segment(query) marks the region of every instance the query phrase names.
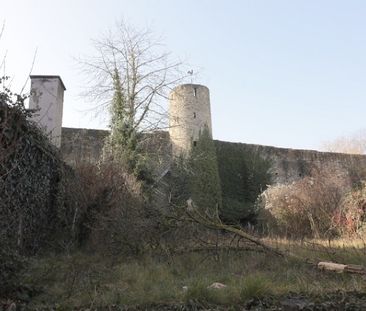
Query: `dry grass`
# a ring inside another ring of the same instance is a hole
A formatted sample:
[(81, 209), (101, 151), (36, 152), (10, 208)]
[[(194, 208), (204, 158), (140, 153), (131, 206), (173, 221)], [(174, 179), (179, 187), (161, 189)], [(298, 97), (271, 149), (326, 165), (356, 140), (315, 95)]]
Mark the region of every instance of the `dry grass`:
[[(55, 306), (74, 307), (78, 306), (91, 307), (118, 305), (142, 305), (197, 302), (221, 305), (241, 304), (250, 299), (271, 295), (283, 295), (289, 292), (299, 292), (311, 295), (336, 291), (366, 291), (365, 281), (358, 275), (326, 273), (319, 271), (313, 266), (302, 261), (291, 259), (286, 260), (263, 253), (249, 251), (233, 252), (223, 251), (215, 256), (208, 253), (191, 253), (163, 259), (151, 256), (139, 260), (114, 262), (100, 256), (80, 253), (68, 257), (64, 256), (41, 258), (34, 261), (24, 278), (24, 282), (32, 286), (42, 285), (41, 294), (32, 300), (32, 306)], [(284, 250), (311, 260), (330, 260), (343, 263), (361, 264), (365, 262), (366, 254), (362, 240), (349, 241), (343, 240), (329, 242), (325, 241), (308, 241), (298, 242), (281, 239), (268, 239), (267, 242)], [(221, 282), (228, 286), (224, 289), (217, 290), (206, 288), (214, 282)]]

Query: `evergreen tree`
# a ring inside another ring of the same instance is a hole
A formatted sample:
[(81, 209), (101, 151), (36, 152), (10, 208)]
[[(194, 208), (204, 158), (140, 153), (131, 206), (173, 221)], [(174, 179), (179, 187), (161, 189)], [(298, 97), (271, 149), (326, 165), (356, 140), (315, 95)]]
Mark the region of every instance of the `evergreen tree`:
[(209, 130), (206, 126), (201, 133), (198, 141), (192, 148), (191, 155), (189, 161), (189, 165), (191, 173), (190, 187), (190, 191), (194, 203), (198, 209), (206, 213), (210, 216), (217, 216), (222, 203), (222, 199), (220, 183), (217, 160), (215, 146), (210, 134)]
[(220, 218), (227, 223), (234, 224), (252, 222), (256, 222), (257, 212), (256, 202), (258, 197), (272, 181), (270, 170), (272, 163), (269, 159), (262, 158), (260, 154), (243, 144), (225, 143), (216, 141), (215, 143), (222, 193), (222, 207), (220, 211)]

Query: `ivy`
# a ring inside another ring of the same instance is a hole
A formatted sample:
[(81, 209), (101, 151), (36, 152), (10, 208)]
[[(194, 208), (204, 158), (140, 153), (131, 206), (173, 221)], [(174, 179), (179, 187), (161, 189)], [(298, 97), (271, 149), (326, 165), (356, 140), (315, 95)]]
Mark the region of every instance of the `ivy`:
[(115, 68), (113, 78), (113, 86), (114, 94), (110, 110), (111, 120), (110, 124), (111, 132), (107, 138), (104, 148), (105, 155), (111, 160), (117, 163), (129, 173), (134, 175), (138, 180), (143, 181), (143, 185), (148, 185), (153, 183), (153, 180), (151, 172), (147, 164), (147, 155), (141, 147), (142, 134), (137, 131), (134, 122), (134, 117), (135, 113), (128, 104), (127, 101), (126, 95), (122, 86), (120, 76), (117, 69)]
[[(58, 151), (50, 142), (47, 136), (29, 119), (34, 111), (26, 109), (24, 103), (26, 96), (14, 94), (8, 89), (4, 87), (0, 93), (0, 242), (2, 248), (7, 248), (21, 254), (33, 254), (45, 248), (56, 248), (60, 240), (56, 241), (60, 235), (64, 241), (71, 237), (71, 224), (74, 220), (74, 208), (72, 200), (67, 199), (69, 192), (67, 188), (72, 179), (72, 171), (64, 164)], [(4, 83), (7, 78), (1, 78), (0, 83)]]

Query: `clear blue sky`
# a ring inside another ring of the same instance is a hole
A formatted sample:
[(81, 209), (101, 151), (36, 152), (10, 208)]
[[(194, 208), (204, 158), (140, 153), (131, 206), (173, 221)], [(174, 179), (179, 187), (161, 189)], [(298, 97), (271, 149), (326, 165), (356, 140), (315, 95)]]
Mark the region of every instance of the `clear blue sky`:
[(80, 55), (93, 53), (91, 40), (114, 26), (116, 21), (123, 18), (129, 23), (138, 26), (150, 26), (155, 33), (163, 36), (168, 49), (200, 70), (199, 78), (195, 82), (204, 84), (210, 87), (214, 137), (221, 140), (254, 143), (296, 148), (318, 149), (322, 142), (365, 128), (366, 104), (366, 1), (347, 0), (275, 0), (219, 0), (99, 0), (0, 0), (0, 21), (5, 20), (6, 24), (5, 32), (0, 44), (0, 56), (7, 50), (7, 74), (14, 76), (13, 88), (19, 88), (26, 78), (36, 47), (38, 52), (33, 74), (59, 74), (67, 87), (64, 106), (64, 126), (98, 128), (105, 126), (102, 120), (84, 112), (90, 106), (79, 96), (83, 82), (73, 58)]

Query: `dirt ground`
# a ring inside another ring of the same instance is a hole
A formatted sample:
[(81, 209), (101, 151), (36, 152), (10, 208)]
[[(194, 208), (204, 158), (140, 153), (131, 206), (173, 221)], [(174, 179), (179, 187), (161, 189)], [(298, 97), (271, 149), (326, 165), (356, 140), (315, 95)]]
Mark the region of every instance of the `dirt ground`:
[[(275, 311), (279, 310), (286, 311), (313, 311), (334, 310), (345, 311), (366, 310), (366, 293), (354, 292), (343, 292), (339, 291), (324, 295), (311, 297), (304, 295), (292, 293), (282, 297), (277, 297), (271, 296), (260, 299), (252, 299), (243, 305), (220, 306), (192, 301), (186, 304), (165, 304), (137, 306), (123, 306), (113, 305), (102, 308), (91, 309), (87, 307), (85, 308), (77, 308), (72, 310), (84, 311), (99, 310), (133, 311), (148, 310), (167, 310), (185, 311), (204, 310), (220, 311), (227, 310), (248, 310), (259, 311), (270, 310)], [(48, 307), (44, 309), (38, 309), (29, 308), (26, 303), (20, 301), (0, 300), (0, 311), (33, 310), (65, 310), (64, 308), (60, 308), (56, 305)]]

